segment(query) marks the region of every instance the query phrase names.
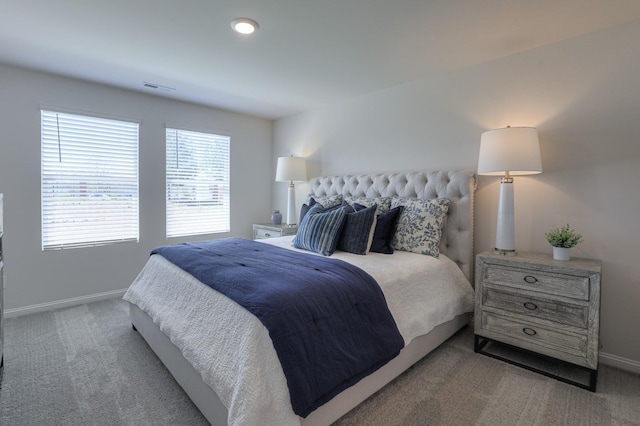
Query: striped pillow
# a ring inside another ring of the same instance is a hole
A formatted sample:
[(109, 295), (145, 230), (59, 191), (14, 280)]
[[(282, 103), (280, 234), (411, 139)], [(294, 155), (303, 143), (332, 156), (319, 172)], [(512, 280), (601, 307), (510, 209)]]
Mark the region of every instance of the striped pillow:
[(335, 251), (346, 217), (345, 207), (340, 207), (326, 211), (317, 205), (309, 210), (302, 220), (292, 244), (296, 248), (307, 250), (321, 254), (325, 256), (329, 256)]

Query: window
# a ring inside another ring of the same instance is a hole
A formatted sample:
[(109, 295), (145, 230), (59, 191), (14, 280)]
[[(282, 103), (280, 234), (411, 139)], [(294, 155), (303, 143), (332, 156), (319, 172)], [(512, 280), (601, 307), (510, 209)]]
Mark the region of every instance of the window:
[(230, 138), (227, 136), (166, 128), (166, 237), (172, 237), (213, 233), (229, 232), (230, 228)]
[(127, 122), (41, 110), (41, 191), (42, 213), (42, 249), (47, 250), (102, 245), (128, 241), (138, 241), (138, 123)]

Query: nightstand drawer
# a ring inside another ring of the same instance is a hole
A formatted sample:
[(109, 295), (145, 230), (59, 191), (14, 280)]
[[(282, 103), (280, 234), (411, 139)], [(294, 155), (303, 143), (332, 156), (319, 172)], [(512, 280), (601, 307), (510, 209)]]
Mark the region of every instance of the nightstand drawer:
[(582, 300), (589, 300), (589, 278), (585, 277), (557, 274), (532, 270), (513, 268), (508, 268), (497, 265), (487, 265), (485, 271), (484, 284), (487, 286), (500, 286), (524, 289), (545, 293), (570, 297)]
[(589, 307), (586, 305), (581, 305), (573, 304), (551, 299), (546, 299), (513, 293), (498, 291), (486, 288), (483, 291), (483, 306), (495, 308), (510, 312), (551, 321), (561, 324), (578, 327), (586, 329), (588, 326), (588, 319)]
[(259, 229), (255, 229), (254, 239), (264, 239), (278, 237), (282, 236), (282, 231), (280, 230), (268, 229), (263, 229), (257, 228)]
[(294, 235), (296, 234), (297, 230), (297, 225), (289, 225), (281, 224), (277, 225), (271, 224), (253, 224), (253, 239), (264, 239)]
[(482, 317), (482, 324), (481, 328), (491, 333), (503, 336), (505, 342), (510, 342), (509, 337), (523, 343), (518, 345), (540, 353), (550, 353), (546, 350), (564, 353), (584, 360), (587, 349), (588, 336), (562, 332), (564, 331), (558, 328), (552, 329), (536, 324), (522, 321), (509, 317), (505, 317), (488, 312), (483, 312)]

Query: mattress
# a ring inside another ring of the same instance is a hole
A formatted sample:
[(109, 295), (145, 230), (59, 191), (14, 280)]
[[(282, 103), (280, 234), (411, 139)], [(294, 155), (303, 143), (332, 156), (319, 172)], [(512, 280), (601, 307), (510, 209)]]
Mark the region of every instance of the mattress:
[[(203, 381), (215, 391), (229, 411), (228, 424), (266, 424), (297, 425), (301, 419), (292, 411), (286, 381), (267, 331), (257, 318), (223, 295), (211, 289), (160, 256), (153, 255), (123, 298), (143, 310), (181, 352), (186, 360), (201, 374)], [(459, 315), (473, 310), (473, 290), (458, 265), (442, 254), (439, 258), (397, 251), (392, 255), (371, 253), (363, 257), (338, 251), (332, 256), (360, 267), (374, 277), (381, 287), (393, 316), (406, 344)], [(293, 236), (260, 241), (290, 249)]]

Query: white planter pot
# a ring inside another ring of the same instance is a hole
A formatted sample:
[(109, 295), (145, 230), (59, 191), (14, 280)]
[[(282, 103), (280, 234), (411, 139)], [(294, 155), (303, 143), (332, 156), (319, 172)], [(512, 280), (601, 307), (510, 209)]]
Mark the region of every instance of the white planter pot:
[(558, 247), (553, 247), (553, 257), (555, 260), (566, 261), (570, 260), (570, 248)]

